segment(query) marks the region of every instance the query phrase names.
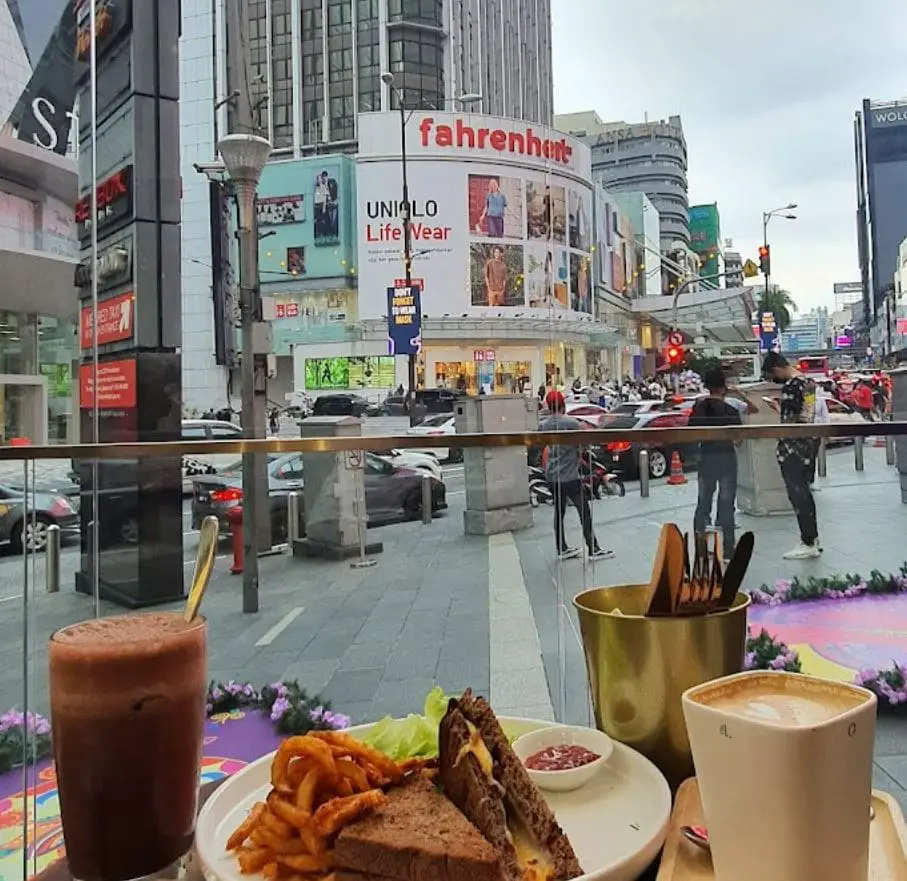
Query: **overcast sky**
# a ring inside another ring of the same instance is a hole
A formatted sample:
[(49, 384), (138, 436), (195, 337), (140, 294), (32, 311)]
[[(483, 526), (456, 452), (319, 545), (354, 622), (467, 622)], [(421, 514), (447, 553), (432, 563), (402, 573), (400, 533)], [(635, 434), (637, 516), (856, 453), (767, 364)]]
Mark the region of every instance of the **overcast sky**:
[(744, 257), (756, 257), (762, 234), (761, 212), (795, 202), (798, 221), (773, 220), (769, 228), (774, 280), (791, 291), (800, 309), (823, 305), (832, 306), (832, 283), (859, 280), (856, 245), (853, 118), (863, 98), (890, 100), (907, 96), (907, 4), (893, 0), (795, 0), (691, 0), (649, 0), (648, 4), (595, 0), (553, 0), (555, 109), (559, 113), (595, 109), (605, 121), (621, 119), (632, 123), (681, 113), (688, 148), (690, 204), (718, 202), (722, 237), (731, 238)]

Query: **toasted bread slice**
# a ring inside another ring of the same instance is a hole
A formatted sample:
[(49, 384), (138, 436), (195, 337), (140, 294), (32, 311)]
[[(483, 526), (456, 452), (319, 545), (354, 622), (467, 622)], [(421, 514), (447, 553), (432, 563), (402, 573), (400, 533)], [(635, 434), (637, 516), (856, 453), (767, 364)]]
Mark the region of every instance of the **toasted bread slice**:
[(524, 881), (528, 878), (567, 881), (583, 874), (573, 849), (551, 810), (512, 749), (491, 708), (482, 697), (474, 697), (468, 689), (460, 699), (452, 699), (439, 730), (440, 773), (445, 793), (501, 854), (504, 871), (510, 881)]
[(431, 782), (415, 774), (398, 786), (388, 790), (386, 803), (346, 826), (337, 837), (334, 847), (334, 857), (338, 878), (356, 875), (387, 881), (505, 881), (499, 854), (459, 810)]

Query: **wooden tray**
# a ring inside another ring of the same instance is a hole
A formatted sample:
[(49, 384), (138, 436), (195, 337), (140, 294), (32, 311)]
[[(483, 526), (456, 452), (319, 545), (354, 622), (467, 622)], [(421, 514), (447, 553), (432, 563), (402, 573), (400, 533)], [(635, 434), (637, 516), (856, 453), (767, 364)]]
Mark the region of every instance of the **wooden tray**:
[[(716, 881), (709, 854), (686, 840), (679, 831), (683, 825), (704, 826), (697, 782), (694, 777), (683, 782), (678, 790), (656, 881)], [(884, 792), (873, 790), (872, 799), (875, 815), (870, 827), (870, 869), (868, 881), (907, 881), (907, 829), (901, 809), (895, 800)]]

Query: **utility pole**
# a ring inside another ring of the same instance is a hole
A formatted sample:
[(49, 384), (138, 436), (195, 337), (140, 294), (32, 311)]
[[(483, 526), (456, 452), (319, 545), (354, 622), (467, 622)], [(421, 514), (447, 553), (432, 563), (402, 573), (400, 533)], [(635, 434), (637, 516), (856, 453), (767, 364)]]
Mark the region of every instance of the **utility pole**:
[[(258, 237), (255, 196), (261, 171), (270, 153), (270, 144), (255, 133), (249, 86), (251, 81), (245, 49), (248, 44), (248, 7), (245, 0), (228, 0), (228, 44), (227, 49), (228, 87), (231, 91), (232, 122), (230, 135), (219, 143), (219, 147), (232, 181), (237, 203), (240, 276), (242, 429), (246, 439), (266, 439), (266, 345), (268, 325), (261, 322), (258, 257)], [(258, 553), (271, 548), (271, 539), (267, 458), (264, 454), (244, 453), (242, 459), (244, 540), (243, 613), (256, 613), (259, 608), (259, 578)]]

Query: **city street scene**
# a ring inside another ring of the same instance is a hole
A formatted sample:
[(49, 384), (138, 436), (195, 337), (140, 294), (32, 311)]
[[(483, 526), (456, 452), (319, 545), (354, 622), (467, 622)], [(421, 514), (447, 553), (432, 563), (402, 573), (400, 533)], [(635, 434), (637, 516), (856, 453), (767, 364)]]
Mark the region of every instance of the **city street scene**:
[[(907, 14), (874, 0), (860, 9), (762, 4), (758, 17), (767, 64), (740, 65), (754, 12), (740, 1), (715, 10), (536, 0), (0, 0), (0, 802), (0, 881), (242, 881), (727, 881), (907, 878), (907, 184), (907, 106), (898, 56)], [(813, 22), (826, 21), (820, 54)], [(865, 28), (883, 10), (887, 27)]]

